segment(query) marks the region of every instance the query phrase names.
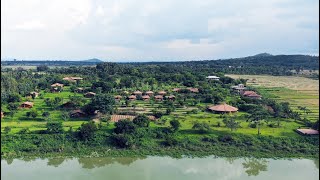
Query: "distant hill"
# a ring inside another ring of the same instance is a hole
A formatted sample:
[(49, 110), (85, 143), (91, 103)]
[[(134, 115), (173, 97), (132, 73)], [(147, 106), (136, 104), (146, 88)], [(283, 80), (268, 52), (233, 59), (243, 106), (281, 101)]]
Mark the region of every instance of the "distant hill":
[(252, 57), (263, 57), (274, 56), (272, 54), (266, 53), (259, 53), (261, 54), (257, 54)]
[(105, 62), (101, 60), (96, 58), (92, 58), (94, 59), (82, 60), (82, 62), (84, 62), (97, 63)]

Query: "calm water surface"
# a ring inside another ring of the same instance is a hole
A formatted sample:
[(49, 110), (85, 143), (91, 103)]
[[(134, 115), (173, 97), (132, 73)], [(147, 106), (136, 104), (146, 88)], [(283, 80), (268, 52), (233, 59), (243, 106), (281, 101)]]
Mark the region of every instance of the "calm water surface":
[(145, 158), (79, 158), (65, 159), (61, 158), (49, 159), (13, 159), (1, 160), (1, 179), (6, 180), (45, 180), (103, 180), (195, 180), (245, 180), (250, 179), (273, 180), (315, 180), (319, 179), (319, 160), (300, 159), (284, 160), (262, 159), (249, 159), (242, 158), (238, 159), (206, 157), (207, 158), (188, 158), (176, 159), (168, 157), (147, 157)]

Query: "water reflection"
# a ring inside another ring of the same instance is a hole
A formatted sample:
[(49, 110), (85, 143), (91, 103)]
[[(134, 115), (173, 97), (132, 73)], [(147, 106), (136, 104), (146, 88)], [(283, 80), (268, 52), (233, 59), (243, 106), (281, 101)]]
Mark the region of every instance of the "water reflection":
[(249, 159), (245, 159), (245, 162), (242, 163), (243, 167), (248, 175), (249, 176), (255, 176), (259, 175), (260, 171), (267, 171), (267, 167), (268, 161), (264, 159), (257, 159), (251, 158)]
[(175, 180), (192, 180), (196, 179), (207, 180), (217, 179), (228, 180), (237, 180), (256, 179), (269, 180), (270, 178), (277, 179), (284, 179), (297, 180), (306, 179), (311, 180), (319, 178), (319, 159), (297, 159), (289, 160), (283, 159), (279, 160), (269, 159), (241, 158), (218, 158), (214, 157), (198, 158), (186, 158), (176, 159), (168, 157), (137, 157), (133, 158), (121, 157), (117, 158), (107, 157), (100, 158), (61, 158), (39, 159), (30, 158), (18, 159), (6, 159), (1, 161), (1, 177), (4, 179), (43, 179), (44, 176), (47, 180), (64, 179), (76, 180), (99, 179), (107, 179), (130, 180), (134, 179), (145, 180), (151, 179), (156, 180), (170, 179)]
[(91, 169), (101, 167), (108, 165), (115, 164), (113, 163), (118, 163), (122, 165), (126, 165), (127, 166), (133, 163), (134, 161), (139, 160), (146, 159), (141, 157), (140, 158), (136, 157), (119, 157), (115, 158), (109, 157), (101, 158), (95, 157), (97, 158), (79, 158), (78, 161), (82, 168)]

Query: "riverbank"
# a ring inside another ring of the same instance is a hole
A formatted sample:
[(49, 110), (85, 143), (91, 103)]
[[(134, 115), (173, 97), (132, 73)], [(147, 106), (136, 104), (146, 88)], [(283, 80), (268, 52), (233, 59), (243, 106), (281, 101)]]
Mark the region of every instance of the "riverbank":
[(27, 134), (1, 135), (1, 158), (41, 157), (41, 158), (52, 157), (120, 157), (167, 156), (179, 158), (184, 156), (193, 157), (201, 157), (213, 155), (220, 157), (244, 157), (267, 158), (319, 158), (319, 137), (283, 137), (261, 136), (231, 135), (227, 134), (218, 136), (214, 135), (198, 135), (189, 136), (177, 133), (170, 139), (156, 138), (138, 138), (132, 146), (125, 148), (120, 148), (114, 145), (111, 141), (112, 135), (102, 132), (97, 134), (93, 140), (89, 142), (78, 141), (72, 134)]

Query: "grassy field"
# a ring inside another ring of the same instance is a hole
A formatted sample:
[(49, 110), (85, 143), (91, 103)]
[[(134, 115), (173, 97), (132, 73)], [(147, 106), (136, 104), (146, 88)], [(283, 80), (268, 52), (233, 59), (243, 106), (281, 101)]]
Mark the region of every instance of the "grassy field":
[[(319, 117), (319, 81), (301, 77), (285, 76), (280, 76), (258, 75), (226, 75), (235, 79), (239, 78), (248, 79), (247, 85), (249, 85), (258, 88), (262, 95), (281, 101), (289, 102), (293, 110), (297, 111), (307, 117), (310, 121), (316, 121)], [(311, 112), (310, 114), (304, 115), (304, 113), (298, 109), (298, 106), (307, 107)]]

